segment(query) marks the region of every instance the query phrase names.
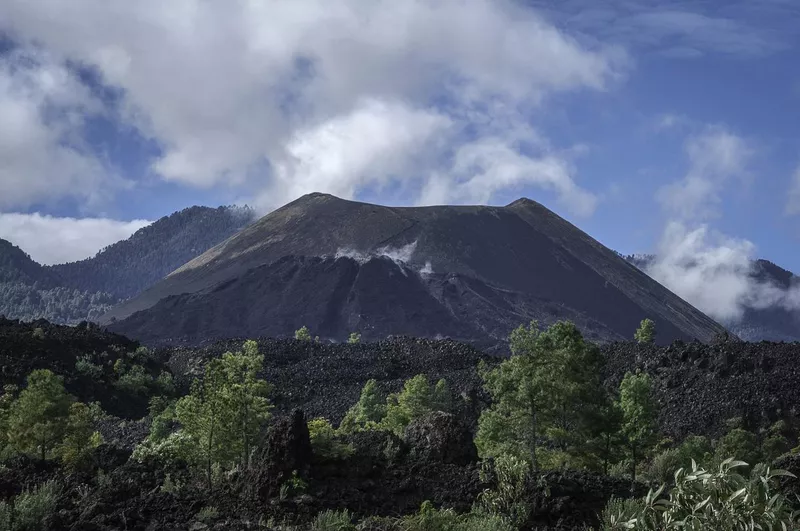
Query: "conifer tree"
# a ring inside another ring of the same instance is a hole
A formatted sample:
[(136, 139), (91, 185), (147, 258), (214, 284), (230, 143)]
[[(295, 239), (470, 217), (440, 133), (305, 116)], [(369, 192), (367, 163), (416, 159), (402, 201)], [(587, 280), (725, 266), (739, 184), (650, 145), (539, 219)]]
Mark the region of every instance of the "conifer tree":
[(263, 364), (263, 357), (257, 353), (257, 343), (249, 341), (244, 344), (244, 352), (225, 353), (222, 357), (208, 361), (203, 379), (194, 381), (189, 395), (180, 399), (175, 406), (177, 418), (193, 442), (195, 460), (204, 463), (208, 486), (212, 488), (212, 468), (215, 463), (228, 467), (238, 460), (246, 467), (255, 440), (269, 417), (270, 404), (266, 396), (270, 389), (266, 382), (257, 378), (257, 372)]
[(27, 385), (11, 405), (8, 415), (8, 433), (9, 443), (16, 451), (30, 455), (38, 455), (43, 461), (62, 439), (66, 428), (70, 405), (74, 400), (64, 389), (63, 378), (46, 369), (39, 369), (31, 372), (27, 378)]
[(345, 433), (351, 433), (374, 427), (381, 422), (386, 414), (386, 398), (379, 388), (376, 380), (371, 379), (366, 382), (361, 392), (358, 402), (351, 407), (346, 414), (341, 423), (339, 429)]
[(635, 333), (634, 337), (639, 343), (650, 344), (654, 343), (656, 334), (655, 323), (651, 319), (647, 318), (641, 321), (640, 326)]
[(636, 468), (644, 450), (652, 444), (656, 435), (658, 410), (658, 405), (653, 395), (650, 376), (646, 373), (637, 371), (637, 373), (626, 373), (620, 386), (619, 406), (622, 412), (622, 430), (631, 453), (632, 467), (632, 481), (636, 480)]

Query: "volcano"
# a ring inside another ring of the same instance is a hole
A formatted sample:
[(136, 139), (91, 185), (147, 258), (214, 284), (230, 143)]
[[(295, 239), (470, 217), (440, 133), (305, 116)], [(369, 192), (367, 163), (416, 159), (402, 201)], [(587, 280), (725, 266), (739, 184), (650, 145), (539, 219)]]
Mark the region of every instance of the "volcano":
[(184, 265), (147, 290), (111, 310), (102, 320), (110, 329), (148, 343), (181, 342), (189, 344), (230, 337), (286, 336), (305, 325), (319, 337), (341, 341), (355, 330), (367, 341), (397, 335), (452, 338), (486, 347), (501, 344), (515, 326), (537, 319), (543, 326), (564, 318), (574, 321), (592, 341), (605, 342), (631, 338), (643, 317), (656, 321), (659, 343), (676, 339), (708, 341), (726, 329), (570, 223), (534, 201), (523, 198), (503, 207), (479, 206), (390, 207), (344, 200), (327, 194), (312, 193), (279, 208)]

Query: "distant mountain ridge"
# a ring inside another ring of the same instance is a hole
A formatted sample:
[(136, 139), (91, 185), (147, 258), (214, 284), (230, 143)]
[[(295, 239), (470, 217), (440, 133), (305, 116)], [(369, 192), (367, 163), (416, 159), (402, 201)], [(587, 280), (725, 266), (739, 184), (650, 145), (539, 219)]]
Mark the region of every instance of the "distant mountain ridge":
[[(800, 341), (800, 310), (793, 311), (780, 306), (775, 306), (766, 308), (758, 308), (746, 307), (742, 319), (723, 323), (728, 329), (742, 339), (748, 341)], [(772, 284), (786, 290), (800, 283), (800, 277), (768, 260), (757, 259), (752, 262), (751, 276), (756, 282)], [(657, 257), (653, 254), (635, 254), (626, 256), (620, 255), (646, 273), (648, 267)]]
[(630, 338), (643, 317), (651, 317), (659, 323), (659, 339), (709, 340), (726, 330), (579, 229), (532, 200), (521, 199), (503, 207), (473, 206), (389, 207), (345, 200), (315, 192), (281, 207), (181, 267), (149, 289), (111, 310), (102, 320), (113, 330), (151, 343), (176, 339), (199, 342), (233, 335), (256, 336), (286, 336), (304, 324), (325, 337), (342, 341), (351, 331), (361, 332), (365, 339), (382, 339), (387, 334), (399, 333), (427, 337), (443, 335), (470, 342), (503, 342), (512, 328), (535, 318), (545, 325), (564, 318), (572, 319), (593, 340), (610, 341)]
[(248, 207), (226, 206), (216, 208), (193, 206), (164, 217), (134, 233), (131, 237), (104, 248), (93, 257), (76, 262), (45, 267), (35, 262), (20, 248), (5, 240), (0, 239), (0, 315), (26, 320), (42, 318), (61, 324), (75, 324), (84, 320), (96, 320), (114, 305), (138, 293), (159, 280), (184, 263), (229, 237), (254, 220), (254, 211)]

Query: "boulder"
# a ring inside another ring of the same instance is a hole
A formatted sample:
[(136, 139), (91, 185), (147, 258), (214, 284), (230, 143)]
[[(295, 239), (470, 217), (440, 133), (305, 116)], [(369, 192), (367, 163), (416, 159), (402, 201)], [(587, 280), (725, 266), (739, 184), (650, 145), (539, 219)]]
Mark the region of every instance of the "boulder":
[(450, 464), (465, 465), (477, 461), (477, 450), (474, 444), (472, 435), (464, 424), (454, 415), (442, 412), (433, 412), (413, 421), (404, 431), (403, 440), (410, 448), (410, 455), (422, 460), (435, 461)]

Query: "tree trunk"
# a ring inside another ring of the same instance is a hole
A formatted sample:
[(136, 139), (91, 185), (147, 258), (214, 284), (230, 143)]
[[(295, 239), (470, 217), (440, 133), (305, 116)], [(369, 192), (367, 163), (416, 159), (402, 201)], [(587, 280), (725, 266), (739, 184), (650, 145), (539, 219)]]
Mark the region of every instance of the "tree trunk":
[(530, 441), (531, 465), (534, 473), (538, 473), (538, 464), (536, 447), (537, 443), (537, 429), (536, 408), (532, 404), (531, 409), (531, 434)]
[(632, 490), (633, 488), (633, 484), (635, 483), (636, 479), (636, 468), (637, 464), (636, 445), (635, 443), (632, 443), (631, 447), (632, 451)]
[(210, 421), (209, 433), (207, 451), (207, 462), (206, 467), (207, 477), (207, 481), (209, 493), (211, 493), (213, 489), (212, 478), (212, 454), (214, 431), (214, 426), (216, 418), (216, 411), (212, 409), (212, 415)]

